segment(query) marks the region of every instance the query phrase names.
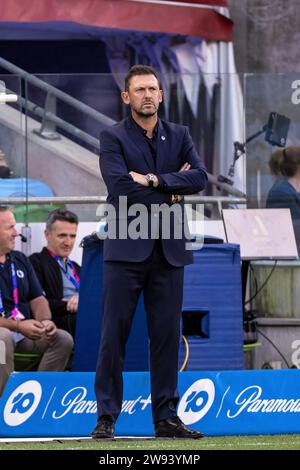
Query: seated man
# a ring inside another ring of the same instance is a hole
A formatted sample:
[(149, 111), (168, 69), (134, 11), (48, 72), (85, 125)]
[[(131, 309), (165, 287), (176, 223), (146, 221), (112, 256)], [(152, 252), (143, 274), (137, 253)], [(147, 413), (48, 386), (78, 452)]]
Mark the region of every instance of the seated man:
[(279, 177), (270, 190), (267, 197), (266, 206), (268, 208), (288, 208), (290, 210), (298, 252), (300, 257), (300, 146), (288, 146), (290, 147), (276, 149), (272, 154), (269, 163), (271, 171), (275, 176)]
[(6, 161), (5, 156), (5, 155), (1, 149), (0, 150), (0, 178), (8, 178), (11, 176), (11, 172)]
[[(14, 369), (14, 352), (37, 353), (43, 354), (38, 371), (63, 371), (69, 359), (73, 346), (73, 340), (70, 334), (65, 331), (59, 330), (52, 321), (48, 302), (43, 295), (42, 289), (37, 279), (33, 269), (27, 257), (22, 253), (14, 250), (15, 244), (15, 239), (18, 235), (15, 227), (16, 223), (13, 213), (9, 208), (0, 206), (0, 341), (1, 345), (0, 368), (0, 397), (10, 374)], [(34, 318), (30, 319), (30, 312)]]
[(291, 147), (277, 149), (273, 152), (269, 161), (269, 165), (272, 173), (276, 176), (279, 177), (270, 190), (267, 197), (266, 206), (268, 208), (289, 208), (291, 213), (292, 221), (300, 219), (300, 146), (289, 146)]
[(47, 246), (39, 253), (35, 253), (30, 256), (30, 260), (34, 268), (38, 278), (48, 300), (54, 321), (57, 327), (66, 330), (75, 338), (75, 331), (78, 305), (79, 295), (79, 282), (80, 266), (68, 258), (74, 246), (78, 225), (78, 219), (76, 214), (67, 210), (57, 209), (49, 213), (46, 224), (45, 235), (47, 242)]

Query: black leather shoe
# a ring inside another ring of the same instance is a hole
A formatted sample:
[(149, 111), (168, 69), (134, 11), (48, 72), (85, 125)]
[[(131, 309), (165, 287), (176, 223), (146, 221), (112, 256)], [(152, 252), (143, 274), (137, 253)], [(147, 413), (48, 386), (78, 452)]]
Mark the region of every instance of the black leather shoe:
[(189, 428), (181, 421), (179, 417), (175, 416), (165, 420), (160, 421), (157, 423), (155, 423), (155, 436), (158, 438), (181, 438), (198, 439), (204, 437), (204, 434), (195, 430)]
[(105, 415), (101, 417), (100, 418), (96, 426), (91, 435), (93, 439), (107, 439), (114, 438), (115, 427), (114, 422), (111, 416), (105, 416)]

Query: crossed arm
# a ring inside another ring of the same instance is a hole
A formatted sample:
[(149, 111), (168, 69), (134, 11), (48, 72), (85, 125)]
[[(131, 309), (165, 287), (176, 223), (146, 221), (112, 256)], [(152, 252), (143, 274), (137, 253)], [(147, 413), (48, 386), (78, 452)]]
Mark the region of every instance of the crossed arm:
[(106, 184), (109, 194), (116, 199), (120, 196), (127, 196), (129, 203), (143, 203), (146, 205), (168, 203), (172, 203), (172, 195), (177, 195), (194, 194), (204, 189), (207, 179), (205, 168), (196, 151), (187, 130), (183, 137), (180, 150), (176, 158), (180, 161), (184, 162), (178, 171), (156, 175), (153, 187), (150, 187), (145, 175), (127, 168), (124, 156), (124, 151), (122, 145), (117, 136), (109, 131), (104, 131), (101, 135), (101, 151), (100, 166), (103, 178)]
[[(135, 182), (141, 184), (142, 186), (149, 187), (149, 183), (145, 175), (132, 171), (130, 171), (129, 174)], [(187, 171), (190, 170), (191, 166), (190, 164), (186, 162), (180, 169), (179, 172)], [(170, 202), (178, 202), (184, 197), (181, 195), (172, 195), (172, 201)], [(154, 177), (153, 187), (156, 188), (158, 187), (160, 183), (159, 178), (155, 175), (153, 175)]]

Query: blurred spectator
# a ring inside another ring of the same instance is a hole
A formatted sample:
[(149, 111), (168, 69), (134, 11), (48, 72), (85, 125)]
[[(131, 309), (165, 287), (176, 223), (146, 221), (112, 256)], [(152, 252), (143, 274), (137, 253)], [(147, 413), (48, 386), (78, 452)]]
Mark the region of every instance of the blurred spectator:
[(42, 289), (37, 279), (33, 269), (27, 257), (22, 253), (14, 250), (17, 235), (15, 218), (11, 210), (7, 207), (0, 206), (0, 341), (1, 345), (0, 356), (0, 397), (10, 374), (14, 369), (14, 353), (38, 353), (42, 355), (38, 371), (63, 371), (67, 365), (73, 346), (72, 336), (65, 331), (57, 329), (52, 320), (49, 305), (43, 294)]
[(292, 219), (300, 219), (300, 147), (295, 146), (282, 149), (283, 148), (278, 149), (272, 153), (269, 163), (271, 171), (274, 175), (279, 176), (279, 178), (270, 189), (267, 198), (266, 207), (271, 208), (290, 208)]
[(0, 149), (0, 178), (9, 178), (11, 175), (11, 171), (7, 164), (4, 152)]
[(300, 244), (300, 146), (290, 146), (290, 147), (278, 149), (272, 153), (269, 163), (270, 169), (273, 174), (279, 177), (270, 190), (267, 197), (266, 206), (268, 208), (289, 208), (291, 213), (296, 241), (299, 254)]
[(47, 246), (43, 248), (41, 252), (32, 254), (30, 258), (32, 264), (43, 289), (48, 300), (54, 321), (57, 327), (61, 328), (69, 332), (75, 339), (75, 333), (78, 305), (79, 298), (80, 272), (80, 266), (69, 258), (75, 242), (78, 225), (78, 219), (77, 215), (67, 210), (57, 209), (49, 213), (46, 224), (45, 235), (47, 242)]

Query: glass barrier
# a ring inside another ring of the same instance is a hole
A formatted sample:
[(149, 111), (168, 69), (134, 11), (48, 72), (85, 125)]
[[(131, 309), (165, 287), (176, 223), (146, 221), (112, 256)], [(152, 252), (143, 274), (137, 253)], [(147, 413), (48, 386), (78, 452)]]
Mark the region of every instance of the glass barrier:
[[(164, 95), (159, 114), (161, 118), (188, 126), (197, 150), (204, 161), (209, 173), (209, 185), (199, 198), (187, 198), (191, 215), (198, 203), (204, 205), (204, 233), (225, 239), (221, 208), (290, 208), (296, 241), (300, 252), (300, 142), (300, 81), (296, 74), (247, 74), (243, 76), (236, 74), (173, 74), (163, 76)], [(99, 169), (100, 131), (127, 116), (128, 110), (121, 100), (120, 93), (124, 75), (102, 74), (46, 74), (23, 78), (9, 74), (0, 76), (0, 173), (0, 200), (14, 203), (17, 220), (25, 225), (44, 222), (52, 209), (63, 206), (79, 215), (80, 222), (97, 224), (101, 219), (103, 205), (106, 195), (106, 188)], [(281, 261), (259, 260), (252, 263), (251, 285), (245, 304), (260, 316), (300, 318), (297, 296), (299, 280), (299, 260)], [(1, 103), (2, 95), (16, 94), (19, 100)], [(36, 251), (42, 247), (32, 244), (29, 251)], [(39, 244), (45, 242), (40, 231)], [(41, 204), (30, 198), (39, 198)]]
[(300, 96), (300, 82), (295, 74), (246, 74), (245, 79), (245, 108), (247, 164), (247, 195), (248, 207), (259, 208), (266, 207), (270, 190), (280, 177), (279, 168), (275, 169), (277, 158), (273, 155), (273, 165), (270, 156), (278, 151), (279, 162), (283, 147), (299, 146), (299, 138), (300, 114), (299, 110)]
[[(289, 209), (291, 216), (291, 229), (285, 238), (281, 243), (280, 247), (283, 252), (289, 248), (295, 243), (300, 254), (300, 116), (300, 80), (297, 74), (288, 73), (286, 74), (247, 74), (244, 79), (247, 170), (247, 200), (248, 208), (259, 209)], [(284, 259), (284, 253), (282, 259), (262, 259), (251, 262), (251, 281), (249, 297), (247, 305), (258, 319), (259, 328), (263, 331), (267, 324), (269, 328), (277, 327), (276, 331), (282, 331), (278, 327), (289, 325), (295, 326), (300, 317), (298, 297), (299, 278), (299, 259)], [(282, 227), (277, 214), (274, 223), (274, 231), (271, 235), (273, 242), (278, 243), (282, 231)], [(293, 347), (291, 340), (286, 362), (292, 362)], [(278, 336), (275, 343), (283, 353)], [(269, 317), (268, 322), (260, 317)], [(271, 337), (271, 329), (267, 335)], [(282, 356), (276, 359), (282, 360)]]
[[(99, 171), (99, 135), (102, 129), (119, 121), (128, 115), (128, 107), (122, 102), (120, 93), (125, 74), (38, 74), (23, 78), (6, 75), (1, 78), (7, 90), (18, 96), (18, 102), (9, 102), (0, 107), (2, 118), (0, 132), (1, 145), (12, 169), (18, 189), (12, 187), (11, 179), (9, 191), (3, 193), (4, 183), (1, 179), (2, 192), (0, 198), (8, 197), (14, 206), (17, 221), (26, 224), (45, 222), (50, 211), (61, 206), (77, 213), (80, 222), (93, 222), (93, 228), (101, 219), (107, 192)], [(163, 99), (159, 111), (160, 118), (188, 126), (195, 145), (209, 172), (209, 184), (198, 200), (192, 197), (186, 199), (192, 232), (199, 232), (197, 214), (201, 211), (201, 217), (205, 219), (204, 231), (206, 235), (226, 239), (222, 221), (222, 207), (241, 207), (245, 202), (245, 156), (236, 150), (235, 141), (244, 142), (243, 78), (235, 74), (175, 74), (163, 76)], [(11, 120), (4, 120), (5, 113), (9, 113)], [(16, 197), (24, 197), (24, 201), (15, 201)], [(39, 197), (39, 201), (31, 200)]]
[[(77, 212), (81, 220), (97, 220), (97, 204), (63, 202), (60, 198), (84, 198), (105, 196), (106, 189), (99, 172), (99, 133), (104, 127), (112, 125), (126, 116), (129, 111), (120, 98), (120, 87), (125, 75), (99, 74), (42, 74), (24, 80), (17, 77), (5, 76), (6, 86), (19, 96), (18, 103), (5, 105), (15, 114), (14, 120), (20, 125), (20, 131), (15, 133), (7, 148), (16, 177), (27, 179), (26, 196), (54, 197), (59, 198), (54, 205), (65, 205)], [(220, 207), (223, 203), (219, 203), (214, 198), (225, 198), (231, 195), (234, 201), (244, 196), (245, 188), (245, 168), (243, 157), (237, 160), (234, 147), (234, 139), (243, 140), (243, 101), (240, 76), (227, 74), (183, 74), (163, 76), (164, 99), (160, 109), (160, 117), (188, 126), (197, 149), (203, 159), (212, 178), (204, 195), (212, 199), (205, 202), (207, 219), (221, 219)], [(30, 204), (30, 212), (28, 206), (23, 218), (25, 222), (44, 220), (47, 212), (52, 206), (36, 207)], [(21, 135), (23, 139), (23, 152), (16, 148), (17, 142), (21, 145)], [(32, 187), (34, 181), (37, 187)]]
[(0, 198), (4, 198), (18, 197), (23, 199), (23, 203), (16, 208), (16, 215), (18, 220), (22, 221), (26, 219), (27, 211), (28, 183), (27, 151), (26, 140), (26, 115), (22, 113), (22, 109), (19, 98), (22, 92), (22, 85), (20, 77), (8, 74), (4, 74), (0, 76)]
[(300, 96), (300, 81), (296, 74), (251, 74), (245, 76), (245, 95), (246, 111), (245, 116), (246, 128), (247, 178), (247, 196), (248, 208), (285, 208), (290, 209), (297, 244), (300, 248), (300, 176), (299, 172), (300, 158), (300, 114), (299, 110)]

